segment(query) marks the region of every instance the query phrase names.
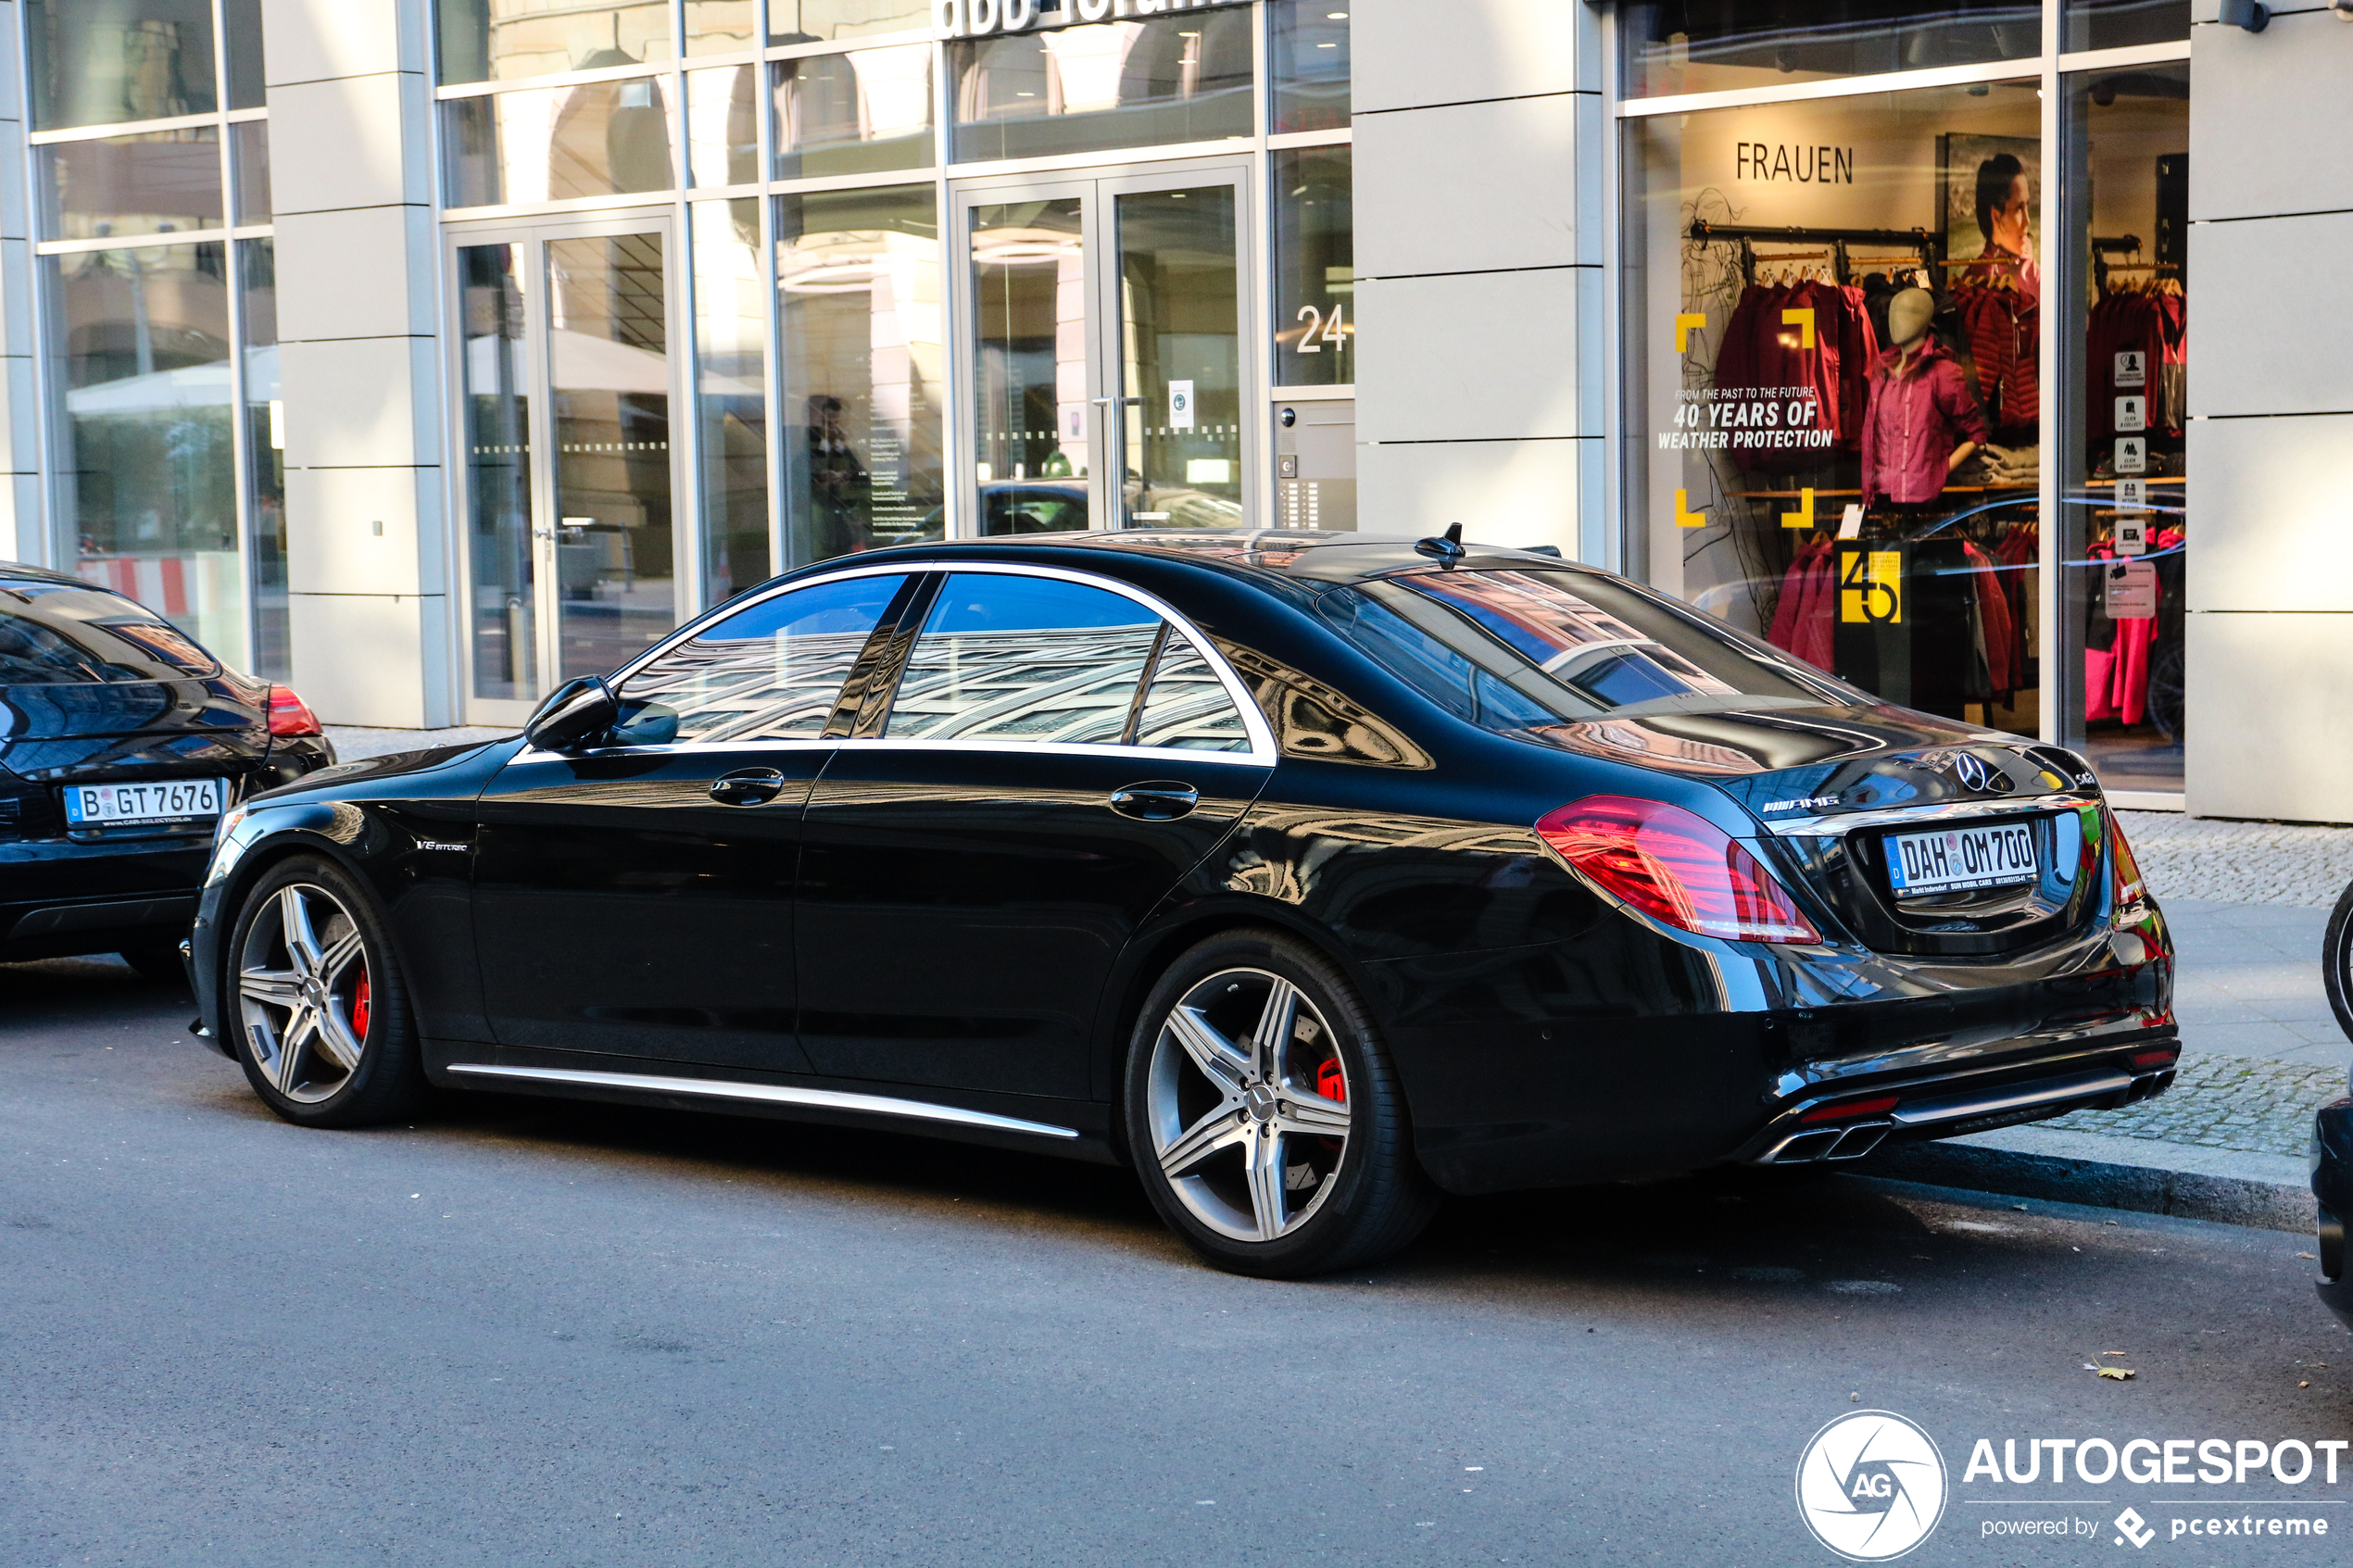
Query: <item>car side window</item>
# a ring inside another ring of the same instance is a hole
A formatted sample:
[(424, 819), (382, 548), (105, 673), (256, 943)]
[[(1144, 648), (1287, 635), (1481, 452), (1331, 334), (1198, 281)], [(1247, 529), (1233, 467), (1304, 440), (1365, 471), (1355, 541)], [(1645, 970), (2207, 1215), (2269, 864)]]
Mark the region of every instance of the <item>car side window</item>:
[(820, 739), (847, 676), (907, 577), (887, 575), (845, 579), (786, 592), (748, 606), (660, 656), (626, 680), (619, 695), (630, 716), (613, 735), (622, 743), (665, 741), (673, 715), (677, 743), (724, 743)]
[(1251, 743), (1242, 715), (1214, 671), (1189, 641), (1172, 635), (1165, 643), (1142, 704), (1133, 743), (1139, 746), (1202, 751), (1249, 752)]
[(1126, 739), (1138, 689), (1164, 624), (1151, 610), (1121, 595), (1063, 580), (991, 573), (956, 573), (948, 578), (906, 663), (884, 732), (884, 738), (1119, 745)]

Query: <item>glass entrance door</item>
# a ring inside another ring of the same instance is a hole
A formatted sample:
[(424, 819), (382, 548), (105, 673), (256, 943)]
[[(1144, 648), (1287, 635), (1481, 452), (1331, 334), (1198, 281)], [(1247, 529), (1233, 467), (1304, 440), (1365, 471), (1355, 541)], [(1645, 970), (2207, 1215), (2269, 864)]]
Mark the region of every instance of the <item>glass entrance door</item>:
[(567, 678), (613, 671), (677, 625), (683, 611), (676, 532), (667, 229), (657, 222), (585, 224), (459, 244), (455, 258), (460, 294), (465, 533), (471, 596), (468, 640), (477, 718), (512, 718), (491, 704), (533, 702)]
[(965, 189), (959, 204), (970, 302), (967, 514), (982, 536), (1095, 528), (1244, 526), (1257, 508), (1245, 448), (1255, 438), (1245, 423), (1248, 293), (1241, 287), (1246, 172), (1228, 165), (1142, 176)]

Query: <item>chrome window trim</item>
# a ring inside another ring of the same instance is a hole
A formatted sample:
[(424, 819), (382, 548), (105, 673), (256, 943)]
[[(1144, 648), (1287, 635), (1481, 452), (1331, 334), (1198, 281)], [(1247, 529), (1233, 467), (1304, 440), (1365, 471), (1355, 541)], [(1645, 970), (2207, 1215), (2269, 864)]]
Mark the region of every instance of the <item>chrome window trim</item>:
[(874, 1095), (737, 1081), (457, 1062), (447, 1070), (453, 1074), (623, 1089), (883, 1115), (1064, 1139), (1076, 1139), (1081, 1135), (1074, 1129), (934, 1103)]
[(2072, 794), (2053, 794), (2007, 799), (1951, 802), (1935, 805), (1804, 817), (1765, 822), (1766, 831), (1775, 836), (1843, 836), (1856, 831), (1991, 817), (2043, 813), (2099, 803), (2099, 797)]
[[(691, 753), (708, 749), (737, 750), (757, 747), (893, 747), (1146, 758), (1181, 757), (1272, 768), (1279, 757), (1273, 732), (1258, 704), (1212, 643), (1174, 608), (1148, 592), (1116, 581), (1063, 568), (992, 561), (965, 563), (929, 561), (892, 563), (842, 570), (785, 584), (771, 593), (714, 608), (632, 660), (608, 679), (617, 692), (638, 671), (724, 618), (800, 590), (862, 577), (980, 574), (1045, 578), (1105, 590), (1140, 605), (1189, 641), (1214, 673), (1241, 715), (1251, 744), (1250, 752), (1211, 752), (1175, 747), (1092, 746), (1013, 741), (928, 741), (913, 738), (858, 740), (716, 743), (688, 742), (667, 747), (608, 748), (594, 755)], [(559, 755), (527, 747), (514, 760), (541, 759)]]

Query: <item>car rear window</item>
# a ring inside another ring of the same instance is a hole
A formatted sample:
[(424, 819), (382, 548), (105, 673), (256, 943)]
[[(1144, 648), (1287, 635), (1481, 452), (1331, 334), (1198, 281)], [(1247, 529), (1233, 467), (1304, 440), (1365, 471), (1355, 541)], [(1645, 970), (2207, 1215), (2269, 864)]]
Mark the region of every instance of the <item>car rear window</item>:
[(219, 662), (174, 626), (127, 597), (99, 588), (41, 582), (0, 581), (0, 685), (147, 682), (219, 674)]
[(1825, 676), (1796, 667), (1779, 652), (1682, 606), (1593, 573), (1539, 570), (1416, 571), (1332, 592), (1324, 600), (1325, 614), (1344, 636), (1377, 661), (1457, 715), (1499, 733), (1541, 731), (1549, 726), (1652, 714), (1808, 707), (1866, 699)]

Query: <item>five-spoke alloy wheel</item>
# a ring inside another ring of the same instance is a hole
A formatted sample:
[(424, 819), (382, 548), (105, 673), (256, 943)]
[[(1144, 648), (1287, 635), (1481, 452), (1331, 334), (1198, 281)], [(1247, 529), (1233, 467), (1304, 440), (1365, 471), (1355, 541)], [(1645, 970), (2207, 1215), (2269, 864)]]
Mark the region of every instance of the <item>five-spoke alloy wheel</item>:
[(1131, 1051), (1128, 1098), (1128, 1148), (1157, 1209), (1194, 1248), (1220, 1266), (1267, 1276), (1297, 1276), (1347, 1266), (1403, 1247), (1426, 1222), (1434, 1198), (1412, 1157), (1401, 1098), (1368, 1019), (1344, 978), (1318, 953), (1277, 934), (1243, 932), (1204, 942), (1172, 966), (1145, 1004)]
[(231, 1013), (249, 1079), (277, 1112), (305, 1124), (347, 1126), (391, 1119), (406, 1112), (422, 1092), (415, 1044), (389, 948), (364, 890), (336, 866), (305, 858), (280, 863), (249, 891), (241, 909), (233, 953)]

